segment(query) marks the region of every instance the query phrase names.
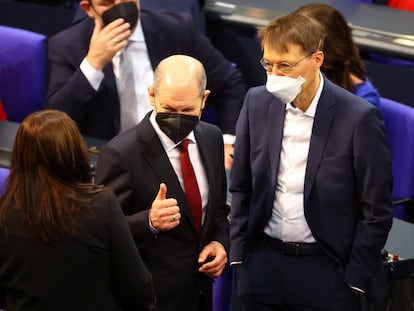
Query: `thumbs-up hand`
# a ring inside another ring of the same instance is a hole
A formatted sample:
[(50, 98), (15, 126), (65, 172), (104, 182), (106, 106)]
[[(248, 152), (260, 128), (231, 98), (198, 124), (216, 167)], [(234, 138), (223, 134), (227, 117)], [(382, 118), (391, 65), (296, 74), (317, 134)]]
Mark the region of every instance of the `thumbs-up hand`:
[(152, 225), (156, 230), (161, 231), (165, 231), (170, 230), (174, 228), (179, 225), (181, 216), (180, 212), (180, 208), (178, 207), (176, 199), (170, 198), (166, 199), (167, 191), (167, 186), (163, 183), (161, 183), (157, 195), (152, 204), (150, 212), (150, 220)]

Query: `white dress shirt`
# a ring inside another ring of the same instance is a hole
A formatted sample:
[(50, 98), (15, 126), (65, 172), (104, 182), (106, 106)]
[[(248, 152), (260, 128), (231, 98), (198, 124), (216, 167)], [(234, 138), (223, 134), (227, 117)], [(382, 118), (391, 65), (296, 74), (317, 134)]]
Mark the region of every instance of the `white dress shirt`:
[(320, 76), (320, 84), (316, 94), (307, 110), (304, 112), (288, 103), (286, 107), (279, 169), (275, 197), (273, 204), (272, 214), (271, 218), (264, 231), (267, 235), (284, 241), (293, 242), (302, 242), (311, 243), (315, 241), (304, 215), (304, 184), (310, 141), (315, 113), (323, 86), (323, 77)]
[[(142, 120), (146, 113), (153, 109), (152, 105), (150, 103), (147, 91), (147, 86), (153, 85), (153, 77), (154, 73), (152, 67), (148, 54), (148, 52), (142, 28), (140, 19), (135, 30), (128, 39), (128, 53), (134, 56), (129, 58), (132, 62), (135, 82), (136, 106), (136, 113), (138, 122)], [(98, 90), (101, 83), (102, 83), (104, 76), (103, 72), (95, 70), (87, 61), (85, 57), (80, 66), (81, 70), (94, 89)], [(114, 57), (112, 62), (113, 64), (113, 69), (116, 80), (118, 80), (120, 74), (119, 65), (119, 59), (121, 51), (119, 51)], [(121, 105), (122, 110), (122, 102)]]

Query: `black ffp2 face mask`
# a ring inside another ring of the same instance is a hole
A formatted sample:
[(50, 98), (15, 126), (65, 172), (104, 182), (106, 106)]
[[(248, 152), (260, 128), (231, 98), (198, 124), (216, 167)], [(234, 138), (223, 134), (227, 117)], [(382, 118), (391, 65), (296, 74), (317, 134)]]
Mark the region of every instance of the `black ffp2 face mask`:
[(197, 116), (183, 114), (173, 113), (157, 113), (156, 120), (160, 128), (170, 139), (176, 143), (180, 142), (183, 139), (194, 129), (199, 122), (199, 117)]
[(123, 18), (125, 22), (129, 22), (131, 29), (134, 29), (137, 23), (139, 17), (139, 13), (136, 2), (128, 2), (122, 2), (103, 12), (102, 17), (103, 22), (105, 26), (119, 18)]

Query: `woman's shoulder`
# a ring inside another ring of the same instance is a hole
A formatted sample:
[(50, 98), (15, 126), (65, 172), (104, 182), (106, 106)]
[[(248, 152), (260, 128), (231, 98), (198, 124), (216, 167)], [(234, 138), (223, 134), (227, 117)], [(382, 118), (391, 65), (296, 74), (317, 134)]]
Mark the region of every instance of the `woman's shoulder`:
[(113, 206), (114, 204), (118, 204), (117, 199), (115, 195), (111, 190), (107, 189), (103, 189), (98, 191), (93, 195), (93, 199), (91, 201), (91, 207), (100, 207), (98, 208), (108, 207), (106, 208)]

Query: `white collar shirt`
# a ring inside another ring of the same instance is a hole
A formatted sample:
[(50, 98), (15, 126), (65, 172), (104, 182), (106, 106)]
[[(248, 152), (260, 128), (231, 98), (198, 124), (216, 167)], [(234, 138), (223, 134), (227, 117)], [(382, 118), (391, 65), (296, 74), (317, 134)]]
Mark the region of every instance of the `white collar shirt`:
[[(150, 61), (141, 22), (140, 19), (135, 30), (128, 39), (128, 53), (133, 57), (128, 57), (132, 62), (132, 66), (134, 74), (136, 101), (136, 110), (133, 112), (136, 117), (137, 123), (144, 118), (147, 113), (152, 110), (147, 90), (148, 86), (152, 85), (154, 72)], [(81, 70), (94, 89), (98, 90), (104, 76), (103, 72), (95, 70), (87, 61), (85, 57), (80, 66)], [(113, 57), (113, 69), (116, 80), (118, 80), (120, 74), (119, 63), (120, 51)], [(121, 107), (122, 110), (122, 103), (120, 103)]]
[(305, 219), (304, 210), (304, 185), (307, 161), (314, 119), (318, 103), (323, 87), (323, 78), (320, 74), (320, 83), (317, 92), (308, 108), (305, 112), (291, 105), (290, 103), (286, 104), (284, 125), (280, 156), (280, 162), (274, 201), (270, 220), (264, 230), (267, 235), (288, 242), (300, 242), (311, 243), (316, 241)]

